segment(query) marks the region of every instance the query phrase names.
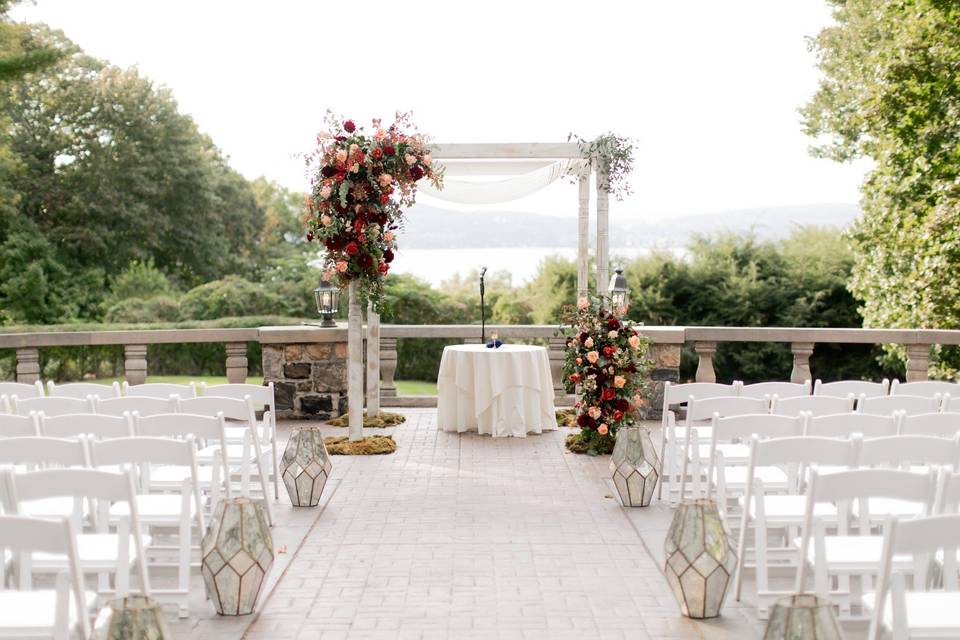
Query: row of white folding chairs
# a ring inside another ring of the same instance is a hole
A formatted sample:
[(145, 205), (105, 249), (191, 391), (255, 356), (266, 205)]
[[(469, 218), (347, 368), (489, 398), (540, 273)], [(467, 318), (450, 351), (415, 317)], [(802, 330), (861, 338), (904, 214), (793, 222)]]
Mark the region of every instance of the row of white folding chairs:
[[(114, 438), (101, 440), (82, 435), (72, 439), (44, 437), (17, 437), (4, 440), (0, 449), (0, 464), (21, 470), (41, 468), (82, 468), (108, 470), (133, 468), (136, 482), (135, 507), (141, 527), (176, 531), (177, 545), (160, 546), (151, 536), (145, 536), (145, 545), (156, 556), (163, 555), (165, 562), (172, 550), (176, 555), (177, 589), (154, 590), (154, 595), (172, 600), (178, 604), (180, 615), (187, 616), (193, 536), (198, 541), (204, 530), (204, 491), (209, 493), (211, 506), (220, 499), (220, 464), (207, 465), (208, 474), (201, 476), (196, 440), (192, 434), (185, 434), (181, 425), (171, 430), (164, 416), (145, 418), (140, 431), (159, 435)], [(16, 492), (11, 491), (4, 502), (5, 511), (45, 517), (75, 517), (80, 525), (89, 517), (95, 523), (118, 523), (120, 519), (129, 517), (130, 511), (126, 505), (115, 505), (107, 515), (86, 512), (83, 505), (71, 500), (51, 499), (17, 505)], [(212, 439), (222, 430), (222, 420), (200, 416), (185, 416), (191, 419), (190, 429)], [(106, 557), (102, 549), (96, 548), (97, 557)], [(90, 545), (81, 545), (81, 553)]]
[[(271, 409), (263, 412), (263, 421), (257, 421), (254, 403), (273, 402), (273, 383), (265, 387), (239, 384), (210, 387), (204, 395), (193, 398), (181, 398), (173, 394), (163, 397), (141, 396), (130, 396), (103, 399), (90, 395), (84, 399), (67, 397), (39, 397), (20, 400), (16, 395), (2, 401), (8, 404), (9, 413), (26, 416), (33, 412), (41, 412), (47, 417), (90, 413), (117, 416), (135, 412), (142, 416), (181, 412), (214, 416), (221, 411), (229, 421), (238, 421), (243, 424), (227, 427), (227, 439), (229, 443), (243, 446), (254, 445), (258, 456), (269, 456), (269, 474), (265, 468), (263, 478), (272, 477), (274, 499), (279, 499), (279, 454), (277, 448), (275, 412)], [(248, 434), (255, 436), (255, 440), (249, 444), (246, 439)], [(269, 495), (264, 485), (264, 496)], [(264, 465), (257, 463), (258, 471)], [(0, 437), (4, 434), (0, 427)]]
[[(754, 398), (738, 396), (688, 397), (684, 427), (678, 426), (675, 415), (672, 411), (665, 413), (661, 449), (664, 471), (661, 487), (661, 496), (663, 486), (679, 482), (682, 497), (687, 467), (697, 436), (709, 439), (710, 427), (701, 423), (717, 413), (722, 416), (771, 413), (779, 415), (798, 416), (802, 414), (817, 416), (857, 412), (862, 414), (888, 416), (898, 412), (913, 415), (940, 412), (942, 408), (940, 395), (929, 397), (901, 395), (895, 396), (861, 397), (858, 403), (852, 394), (845, 397), (833, 396), (798, 396), (780, 399), (777, 395)], [(960, 410), (960, 403), (955, 407)], [(952, 403), (948, 408), (955, 408)]]
[(127, 396), (142, 396), (166, 398), (173, 394), (185, 399), (207, 394), (216, 395), (231, 395), (230, 390), (236, 387), (247, 387), (247, 394), (252, 396), (256, 402), (273, 406), (272, 382), (262, 388), (264, 392), (257, 392), (261, 387), (255, 385), (232, 383), (208, 386), (205, 381), (198, 384), (192, 381), (184, 384), (170, 383), (147, 383), (131, 386), (127, 381), (104, 384), (85, 382), (74, 382), (58, 384), (51, 380), (45, 386), (39, 380), (34, 383), (0, 382), (0, 395), (17, 396), (21, 399), (39, 397), (71, 397), (83, 399), (90, 395), (108, 398)]
[[(806, 487), (804, 469), (815, 466), (822, 471), (845, 470), (858, 467), (895, 467), (918, 473), (938, 468), (956, 468), (960, 458), (960, 434), (955, 432), (950, 438), (937, 435), (894, 435), (864, 439), (859, 433), (849, 437), (797, 436), (762, 438), (756, 435), (750, 436), (749, 453), (745, 468), (742, 460), (734, 460), (731, 466), (718, 447), (710, 473), (719, 506), (724, 510), (729, 499), (736, 498), (739, 509), (739, 565), (741, 569), (746, 557), (745, 541), (749, 527), (754, 528), (757, 586), (763, 616), (766, 612), (767, 598), (784, 594), (770, 591), (768, 587), (768, 539), (770, 531), (784, 531), (785, 545), (772, 551), (794, 556), (792, 531), (802, 522), (807, 504), (804, 494)], [(877, 524), (889, 515), (917, 515), (927, 507), (888, 500), (862, 502), (854, 513), (865, 522)], [(751, 424), (751, 416), (718, 419), (715, 424), (716, 438), (743, 437), (759, 425)], [(816, 515), (836, 526), (840, 516), (836, 507), (829, 505), (817, 505)], [(789, 434), (791, 418), (778, 418), (781, 423), (774, 435)], [(943, 497), (943, 506), (954, 505), (956, 498)], [(930, 505), (940, 499), (930, 494)], [(737, 575), (737, 596), (739, 600), (740, 579)]]
[[(6, 515), (68, 519), (76, 535), (77, 561), (83, 575), (97, 575), (97, 593), (102, 596), (126, 597), (131, 590), (130, 579), (133, 569), (137, 574), (141, 593), (152, 597), (146, 552), (151, 539), (143, 534), (133, 471), (129, 467), (113, 470), (76, 467), (32, 470), (17, 470), (7, 467), (0, 470), (0, 502)], [(19, 587), (29, 590), (34, 574), (56, 575), (69, 569), (68, 557), (54, 553), (17, 554), (13, 558)], [(77, 449), (85, 449), (82, 441), (65, 441)], [(0, 538), (0, 548), (8, 542)], [(0, 628), (3, 617), (0, 613)]]

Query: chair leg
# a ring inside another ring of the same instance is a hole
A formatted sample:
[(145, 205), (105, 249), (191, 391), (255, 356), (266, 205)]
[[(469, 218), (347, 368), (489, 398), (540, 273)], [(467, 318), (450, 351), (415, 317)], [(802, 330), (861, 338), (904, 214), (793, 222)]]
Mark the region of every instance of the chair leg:
[(269, 494), (267, 482), (267, 477), (264, 471), (262, 458), (258, 457), (256, 464), (264, 500), (263, 499), (269, 526), (273, 527), (274, 525), (273, 512), (272, 505), (269, 499)]

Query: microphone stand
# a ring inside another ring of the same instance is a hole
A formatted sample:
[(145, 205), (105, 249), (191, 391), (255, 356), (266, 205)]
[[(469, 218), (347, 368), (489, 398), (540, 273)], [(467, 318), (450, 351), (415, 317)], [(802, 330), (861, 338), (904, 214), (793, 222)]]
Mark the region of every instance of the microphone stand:
[(486, 269), (484, 268), (480, 274), (480, 286), (481, 308), (481, 344), (486, 344), (485, 335), (485, 304), (484, 297), (485, 293), (484, 276)]

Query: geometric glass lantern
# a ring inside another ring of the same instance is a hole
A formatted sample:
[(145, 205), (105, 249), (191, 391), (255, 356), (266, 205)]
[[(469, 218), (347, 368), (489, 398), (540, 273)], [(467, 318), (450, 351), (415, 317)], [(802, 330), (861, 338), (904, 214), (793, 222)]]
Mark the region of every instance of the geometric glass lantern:
[(321, 278), (318, 286), (314, 291), (315, 300), (318, 312), (323, 319), (320, 327), (337, 327), (333, 318), (338, 311), (340, 293), (340, 289)]
[(666, 559), (665, 572), (668, 583), (685, 616), (699, 619), (719, 616), (725, 598), (728, 585), (736, 564), (736, 554), (729, 534), (719, 514), (715, 500), (710, 499), (695, 499), (682, 502), (675, 513), (664, 543)]
[(273, 540), (265, 517), (263, 505), (246, 497), (222, 499), (217, 504), (208, 528), (201, 541), (201, 571), (207, 592), (219, 615), (247, 615), (254, 611), (257, 599), (274, 560)]
[(165, 640), (173, 638), (166, 624), (159, 603), (145, 596), (130, 596), (109, 601), (98, 614), (92, 636), (93, 640)]
[(661, 466), (656, 447), (653, 445), (648, 428), (637, 426), (619, 428), (616, 435), (616, 440), (609, 467), (623, 506), (632, 507), (644, 507), (650, 505), (660, 474)]
[(623, 274), (623, 268), (617, 268), (614, 275), (612, 276), (608, 287), (611, 301), (611, 307), (614, 312), (620, 314), (625, 313), (628, 307), (629, 301), (629, 291), (626, 277)]
[(297, 428), (290, 437), (283, 454), (280, 467), (282, 479), (290, 497), (292, 505), (296, 507), (313, 507), (319, 504), (321, 494), (332, 469), (332, 463), (325, 446), (322, 433), (318, 428)]
[(780, 599), (774, 604), (770, 613), (763, 640), (842, 640), (844, 636), (834, 613), (832, 604), (812, 594), (797, 594)]

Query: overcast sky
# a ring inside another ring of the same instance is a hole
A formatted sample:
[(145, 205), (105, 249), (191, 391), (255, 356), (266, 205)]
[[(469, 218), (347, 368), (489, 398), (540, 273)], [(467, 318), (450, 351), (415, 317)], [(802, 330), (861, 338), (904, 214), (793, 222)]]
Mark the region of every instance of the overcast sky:
[[(684, 2), (601, 0), (530, 2), (519, 0), (385, 2), (360, 1), (37, 0), (12, 12), (19, 19), (44, 22), (61, 29), (87, 52), (121, 66), (137, 66), (143, 74), (171, 88), (180, 105), (248, 177), (265, 175), (299, 191), (305, 188), (302, 165), (293, 155), (310, 149), (327, 107), (360, 121), (411, 109), (420, 127), (440, 142), (563, 141), (571, 130), (587, 138), (608, 130), (638, 139), (632, 198), (612, 206), (613, 216), (652, 218), (753, 207), (831, 202), (856, 203), (865, 165), (842, 165), (809, 157), (797, 110), (814, 91), (819, 76), (804, 40), (831, 22), (823, 0), (688, 0)], [(575, 187), (562, 184), (504, 208), (562, 214), (576, 212)]]

